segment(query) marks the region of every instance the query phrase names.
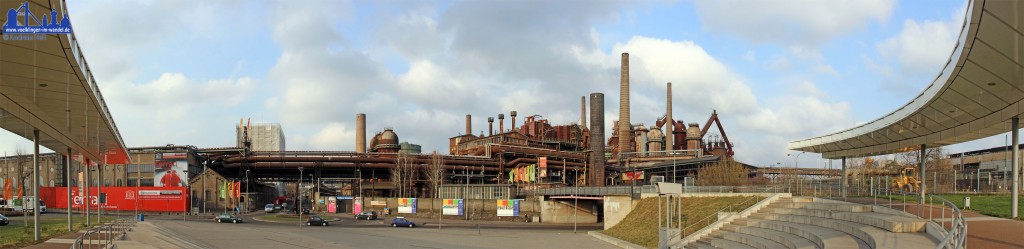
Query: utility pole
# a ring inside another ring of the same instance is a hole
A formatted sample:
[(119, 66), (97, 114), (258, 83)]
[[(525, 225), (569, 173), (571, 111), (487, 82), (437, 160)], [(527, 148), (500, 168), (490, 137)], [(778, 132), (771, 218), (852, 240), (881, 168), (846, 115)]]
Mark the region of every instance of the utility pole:
[(297, 191), (297, 197), (298, 207), (297, 211), (299, 220), (298, 226), (299, 224), (299, 229), (301, 229), (302, 204), (301, 197), (302, 196), (301, 189), (302, 191), (301, 186), (304, 167), (299, 167), (298, 169), (300, 172), (299, 177), (300, 175), (300, 178), (297, 184), (297, 187), (299, 191)]

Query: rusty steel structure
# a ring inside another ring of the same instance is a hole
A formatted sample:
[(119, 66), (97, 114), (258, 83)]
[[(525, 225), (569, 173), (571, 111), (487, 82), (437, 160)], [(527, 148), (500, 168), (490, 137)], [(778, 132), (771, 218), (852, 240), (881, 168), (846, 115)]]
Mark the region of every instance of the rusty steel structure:
[[(524, 115), (521, 125), (517, 121), (517, 110), (506, 113), (511, 117), (510, 129), (504, 129), (505, 113), (497, 113), (498, 128), (494, 129), (494, 116), (487, 117), (487, 132), (472, 133), (472, 114), (466, 114), (464, 132), (449, 139), (448, 155), (443, 155), (443, 168), (453, 175), (449, 180), (477, 184), (512, 183), (510, 171), (534, 164), (545, 164), (549, 180), (553, 175), (561, 178), (548, 184), (600, 186), (616, 183), (624, 170), (637, 170), (638, 166), (662, 165), (665, 172), (681, 163), (691, 165), (704, 164), (708, 161), (727, 160), (734, 156), (733, 146), (715, 110), (701, 129), (698, 123), (686, 123), (673, 117), (672, 82), (666, 82), (665, 115), (654, 119), (654, 125), (648, 126), (641, 123), (631, 123), (629, 95), (629, 53), (622, 53), (621, 64), (619, 120), (612, 122), (611, 137), (606, 136), (605, 93), (592, 93), (581, 97), (578, 123), (554, 124), (542, 115)], [(417, 169), (425, 169), (432, 161), (432, 155), (412, 153), (402, 150), (398, 134), (391, 128), (386, 128), (372, 136), (367, 146), (366, 138), (366, 114), (356, 114), (356, 152), (295, 151), (277, 152), (256, 152), (241, 150), (237, 153), (223, 153), (209, 156), (208, 164), (218, 172), (230, 176), (248, 172), (258, 179), (289, 179), (300, 166), (312, 170), (314, 177), (335, 177), (363, 179), (386, 179), (401, 161)], [(712, 124), (716, 125), (717, 133), (709, 134)]]

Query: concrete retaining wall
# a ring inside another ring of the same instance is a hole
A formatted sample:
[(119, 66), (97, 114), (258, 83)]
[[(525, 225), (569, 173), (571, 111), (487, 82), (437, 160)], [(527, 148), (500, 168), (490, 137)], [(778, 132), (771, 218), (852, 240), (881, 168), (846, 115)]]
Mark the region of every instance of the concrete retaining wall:
[(616, 225), (628, 215), (639, 202), (632, 200), (632, 198), (628, 196), (605, 196), (603, 201), (604, 229), (607, 230)]

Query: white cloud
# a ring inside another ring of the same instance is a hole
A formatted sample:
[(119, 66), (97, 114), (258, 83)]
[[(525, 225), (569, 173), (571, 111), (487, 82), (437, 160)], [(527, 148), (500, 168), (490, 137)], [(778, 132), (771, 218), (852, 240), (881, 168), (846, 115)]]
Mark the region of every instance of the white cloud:
[(355, 137), (356, 132), (354, 128), (348, 127), (344, 124), (336, 122), (332, 122), (314, 135), (311, 139), (310, 143), (313, 149), (320, 150), (338, 150), (345, 145), (354, 145)]
[(878, 62), (865, 57), (864, 62), (867, 67), (883, 75), (884, 79), (883, 89), (891, 92), (916, 91), (923, 85), (930, 83), (936, 77), (951, 55), (956, 43), (956, 39), (960, 32), (966, 10), (966, 3), (953, 12), (949, 19), (943, 20), (918, 20), (908, 19), (903, 22), (903, 28), (900, 33), (881, 42), (876, 45), (878, 52), (881, 56)]
[(794, 0), (741, 1), (731, 0), (699, 0), (694, 3), (705, 30), (712, 32), (724, 32), (755, 43), (770, 43), (788, 46), (816, 47), (836, 37), (864, 27), (869, 21), (887, 21), (894, 7), (894, 0), (838, 0), (828, 1)]

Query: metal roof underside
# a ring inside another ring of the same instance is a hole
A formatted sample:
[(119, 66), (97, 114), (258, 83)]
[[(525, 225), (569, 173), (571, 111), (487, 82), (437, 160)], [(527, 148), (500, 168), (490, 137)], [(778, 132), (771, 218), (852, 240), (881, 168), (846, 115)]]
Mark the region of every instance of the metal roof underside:
[(1009, 119), (1024, 113), (1022, 102), (1024, 95), (1024, 2), (1007, 0), (973, 0), (968, 3), (965, 21), (952, 54), (940, 73), (928, 87), (906, 105), (874, 121), (846, 130), (831, 134), (789, 143), (788, 149), (822, 154), (824, 158), (858, 157), (878, 155), (918, 149), (923, 144), (930, 148), (965, 142), (1004, 133), (1010, 130)]
[[(128, 158), (123, 141), (81, 51), (74, 34), (66, 35), (47, 35), (45, 40), (32, 41), (20, 40), (0, 40), (0, 127), (31, 141), (35, 129), (40, 130), (40, 145), (62, 154), (69, 149), (95, 162), (126, 162)], [(62, 0), (33, 0), (28, 2), (33, 13), (49, 13), (51, 7), (61, 13), (68, 13)], [(23, 1), (2, 1), (0, 5), (0, 10), (16, 9)], [(0, 15), (0, 24), (7, 21), (6, 15)]]

